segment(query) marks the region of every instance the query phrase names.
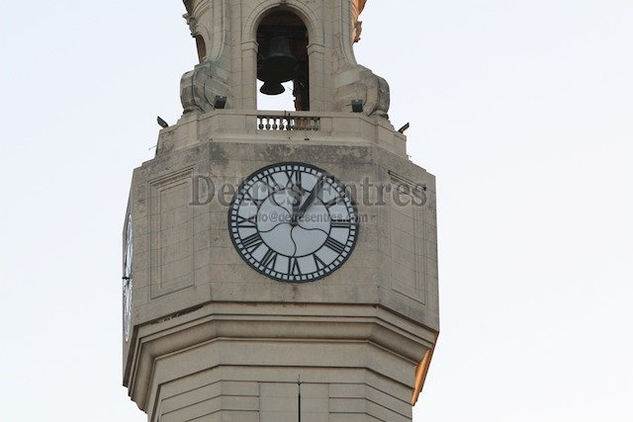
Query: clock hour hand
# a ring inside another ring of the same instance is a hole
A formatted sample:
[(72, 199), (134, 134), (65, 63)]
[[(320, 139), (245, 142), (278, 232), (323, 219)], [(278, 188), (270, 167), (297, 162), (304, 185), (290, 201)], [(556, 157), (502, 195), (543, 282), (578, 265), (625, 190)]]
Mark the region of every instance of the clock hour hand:
[(308, 197), (297, 211), (293, 211), (293, 222), (296, 224), (299, 219), (303, 217), (305, 213), (314, 201), (320, 192), (323, 186), (324, 180), (321, 176), (317, 181), (313, 189)]
[(297, 220), (296, 219), (295, 217), (298, 213), (300, 209), (301, 201), (301, 194), (295, 190), (291, 190), (290, 196), (291, 195), (293, 200), (292, 207), (292, 215), (291, 219), (293, 223)]

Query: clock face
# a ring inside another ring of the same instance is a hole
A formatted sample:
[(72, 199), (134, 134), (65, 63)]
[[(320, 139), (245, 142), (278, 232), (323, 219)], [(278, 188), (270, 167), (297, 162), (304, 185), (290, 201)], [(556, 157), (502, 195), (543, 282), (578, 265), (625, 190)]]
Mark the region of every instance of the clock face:
[(123, 259), (123, 281), (122, 285), (123, 313), (123, 329), (126, 343), (129, 339), (131, 321), (132, 301), (133, 276), (132, 272), (133, 266), (133, 228), (131, 214), (129, 214), (126, 223), (126, 241)]
[(311, 282), (326, 276), (342, 266), (352, 252), (357, 240), (359, 228), (357, 211), (343, 184), (335, 178), (319, 168), (304, 163), (281, 163), (260, 169), (245, 180), (236, 193), (230, 208), (228, 221), (230, 236), (237, 251), (248, 264), (261, 273), (276, 280), (290, 282)]

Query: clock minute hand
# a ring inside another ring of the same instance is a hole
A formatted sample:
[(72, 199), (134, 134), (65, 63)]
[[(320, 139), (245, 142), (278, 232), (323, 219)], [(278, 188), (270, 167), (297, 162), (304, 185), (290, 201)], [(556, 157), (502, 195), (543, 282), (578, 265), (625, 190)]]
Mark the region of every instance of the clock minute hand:
[(292, 216), (291, 218), (294, 223), (296, 220), (296, 216), (298, 213), (300, 208), (301, 196), (299, 193), (293, 190), (292, 192), (291, 190), (291, 196), (293, 197), (292, 212)]
[(315, 185), (315, 186), (308, 197), (302, 205), (294, 215), (293, 221), (297, 222), (301, 218), (302, 218), (307, 210), (315, 200), (322, 188), (324, 180), (321, 176)]

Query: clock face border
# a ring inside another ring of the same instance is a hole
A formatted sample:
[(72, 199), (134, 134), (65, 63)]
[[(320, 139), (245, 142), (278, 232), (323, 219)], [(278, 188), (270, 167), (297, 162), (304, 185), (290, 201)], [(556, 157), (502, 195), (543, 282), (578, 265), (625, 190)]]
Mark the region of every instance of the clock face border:
[[(357, 205), (353, 197), (348, 194), (345, 184), (329, 172), (317, 166), (303, 162), (293, 161), (279, 162), (265, 166), (253, 172), (248, 176), (243, 179), (235, 193), (231, 202), (228, 208), (227, 219), (227, 223), (228, 235), (233, 245), (236, 252), (245, 263), (252, 269), (272, 280), (279, 282), (291, 284), (303, 284), (316, 282), (330, 276), (343, 267), (354, 251), (359, 239), (360, 231), (360, 220)], [(242, 191), (248, 183), (261, 173), (274, 168), (284, 166), (300, 166), (315, 170), (320, 173), (325, 178), (333, 179), (333, 184), (341, 188), (341, 192), (349, 201), (349, 208), (351, 208), (355, 222), (352, 223), (355, 231), (354, 239), (349, 250), (338, 265), (330, 271), (324, 274), (315, 276), (306, 280), (287, 279), (279, 278), (267, 273), (249, 261), (247, 257), (242, 252), (232, 232), (232, 219), (233, 211)]]

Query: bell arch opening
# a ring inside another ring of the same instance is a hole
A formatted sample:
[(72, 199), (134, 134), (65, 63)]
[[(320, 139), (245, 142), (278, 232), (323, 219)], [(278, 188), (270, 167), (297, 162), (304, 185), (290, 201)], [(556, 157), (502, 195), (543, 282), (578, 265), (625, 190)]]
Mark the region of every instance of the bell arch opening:
[(199, 60), (199, 63), (203, 63), (206, 59), (206, 44), (204, 39), (201, 34), (200, 36), (199, 34), (195, 36), (195, 37), (197, 52)]
[(257, 30), (258, 51), (257, 56), (257, 72), (258, 86), (257, 109), (309, 111), (310, 107), (310, 83), (309, 78), (308, 31), (305, 24), (301, 18), (291, 11), (282, 9), (275, 9), (266, 15), (261, 21)]

